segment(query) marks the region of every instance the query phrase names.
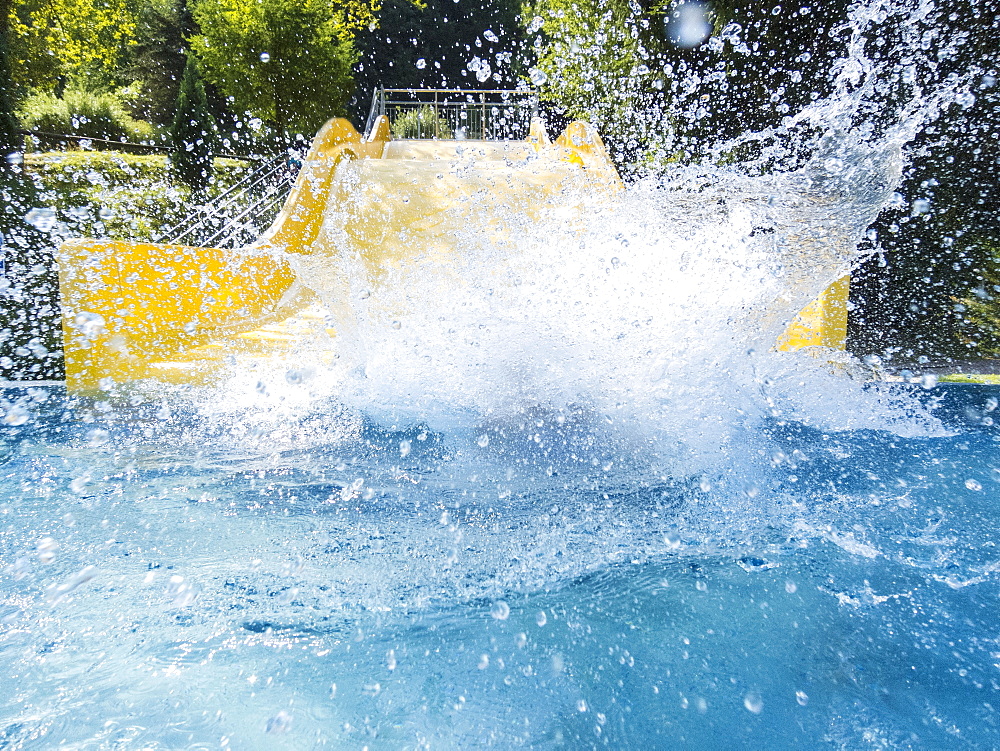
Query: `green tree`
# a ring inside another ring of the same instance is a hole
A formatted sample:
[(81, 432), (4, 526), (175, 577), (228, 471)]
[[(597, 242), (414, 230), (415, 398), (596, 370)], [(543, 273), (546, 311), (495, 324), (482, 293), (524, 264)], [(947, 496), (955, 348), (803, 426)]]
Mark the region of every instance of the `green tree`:
[(568, 118), (588, 120), (607, 136), (613, 149), (621, 159), (626, 151), (634, 153), (637, 139), (648, 140), (642, 136), (647, 130), (648, 114), (658, 111), (649, 104), (658, 97), (663, 87), (662, 74), (652, 69), (650, 61), (656, 51), (649, 49), (647, 39), (650, 22), (646, 15), (635, 12), (636, 3), (628, 0), (537, 0), (525, 6), (523, 17), (529, 42), (536, 59), (535, 67), (528, 77), (531, 85), (541, 91), (542, 97)]
[[(62, 377), (61, 362), (57, 357), (61, 342), (61, 330), (59, 326), (58, 287), (54, 280), (52, 255), (48, 238), (28, 221), (35, 197), (32, 183), (23, 172), (20, 158), (23, 144), (11, 94), (13, 90), (10, 47), (11, 0), (0, 0), (0, 261), (3, 284), (0, 288), (0, 349), (5, 355), (0, 361), (0, 378), (29, 380)], [(38, 273), (39, 268), (48, 269), (48, 273)]]
[(237, 110), (248, 112), (273, 126), (280, 134), (313, 133), (332, 115), (342, 114), (353, 87), (351, 69), (356, 59), (352, 38), (358, 29), (375, 22), (376, 0), (265, 0), (249, 3), (238, 0), (199, 0), (192, 5), (192, 14), (201, 31), (189, 41), (203, 65), (205, 77), (231, 99)]
[(0, 0), (0, 51), (0, 156), (5, 157), (0, 168), (6, 178), (11, 166), (6, 157), (21, 151), (22, 141), (19, 123), (14, 110), (13, 91), (13, 79), (11, 67), (10, 32), (10, 12), (11, 0)]
[(168, 125), (172, 122), (181, 81), (187, 60), (186, 49), (188, 45), (187, 39), (194, 34), (196, 30), (185, 0), (145, 0), (139, 9), (130, 73), (137, 81), (142, 95), (136, 103), (136, 115), (162, 125)]
[(134, 40), (137, 16), (137, 3), (133, 0), (10, 0), (6, 15), (10, 22), (15, 91), (19, 97), (31, 90), (53, 91), (67, 82), (86, 88), (111, 89), (127, 84), (131, 44)]
[(213, 174), (213, 149), (215, 141), (215, 123), (208, 109), (204, 87), (198, 74), (196, 60), (189, 54), (184, 70), (170, 136), (174, 150), (170, 157), (173, 168), (178, 177), (198, 194), (203, 194)]

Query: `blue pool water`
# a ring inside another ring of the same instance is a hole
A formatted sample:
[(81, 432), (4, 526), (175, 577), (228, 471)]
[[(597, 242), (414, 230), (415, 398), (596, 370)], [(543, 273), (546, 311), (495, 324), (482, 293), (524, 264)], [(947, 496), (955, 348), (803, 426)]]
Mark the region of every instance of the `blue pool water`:
[(874, 427), (824, 427), (771, 410), (695, 475), (663, 475), (648, 450), (584, 409), (528, 410), (491, 421), (451, 421), (452, 427), (388, 423), (327, 400), (284, 420), (248, 411), (227, 419), (205, 412), (211, 396), (83, 403), (51, 389), (5, 393), (0, 482), (0, 748), (670, 748), (990, 748), (1000, 743), (1000, 663), (998, 513), (1000, 502), (999, 432), (993, 423), (1000, 387), (856, 384), (844, 409), (880, 414)]

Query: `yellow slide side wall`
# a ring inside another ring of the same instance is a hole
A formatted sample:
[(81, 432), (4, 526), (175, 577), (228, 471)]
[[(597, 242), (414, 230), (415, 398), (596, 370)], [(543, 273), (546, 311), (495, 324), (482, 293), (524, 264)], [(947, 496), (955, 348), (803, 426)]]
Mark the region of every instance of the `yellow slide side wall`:
[(264, 253), (234, 258), (232, 251), (153, 244), (79, 240), (65, 243), (60, 250), (59, 260), (64, 312), (63, 323), (67, 386), (71, 393), (92, 392), (99, 388), (101, 379), (109, 378), (117, 384), (145, 376), (144, 364), (206, 341), (211, 331), (237, 320), (264, 319), (274, 311), (295, 278), (288, 264)]
[(236, 251), (108, 240), (73, 240), (62, 245), (58, 253), (67, 385), (70, 393), (93, 393), (100, 389), (102, 378), (118, 383), (145, 377), (144, 363), (168, 359), (186, 348), (205, 343), (212, 332), (238, 322), (254, 324), (278, 313), (279, 303), (295, 281), (292, 269), (275, 251), (308, 252), (319, 232), (336, 164), (343, 158), (380, 156), (388, 135), (388, 120), (379, 123), (366, 142), (346, 119), (334, 119), (327, 123), (314, 140), (289, 197), (271, 228), (251, 248)]
[(778, 341), (777, 348), (783, 351), (791, 351), (810, 346), (820, 346), (842, 350), (846, 347), (850, 277), (846, 276), (831, 285), (814, 301), (799, 313)]

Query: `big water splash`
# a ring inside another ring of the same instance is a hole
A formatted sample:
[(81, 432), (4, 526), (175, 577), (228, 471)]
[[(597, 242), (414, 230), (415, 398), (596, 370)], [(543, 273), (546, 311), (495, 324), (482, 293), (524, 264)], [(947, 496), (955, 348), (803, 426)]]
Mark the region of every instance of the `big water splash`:
[[(831, 94), (786, 117), (773, 128), (701, 146), (712, 157), (697, 165), (672, 167), (633, 182), (617, 200), (582, 196), (530, 221), (484, 192), (450, 207), (441, 221), (461, 238), (459, 254), (445, 259), (416, 248), (412, 259), (386, 276), (361, 263), (340, 241), (343, 205), (333, 197), (319, 244), (321, 260), (295, 259), (302, 276), (333, 312), (338, 360), (332, 369), (315, 362), (306, 370), (313, 382), (295, 387), (391, 426), (426, 423), (433, 429), (478, 431), (486, 426), (521, 425), (523, 414), (586, 415), (588, 430), (598, 426), (630, 455), (639, 452), (657, 473), (679, 478), (718, 473), (738, 446), (751, 439), (763, 420), (782, 417), (832, 429), (867, 427), (921, 432), (935, 421), (885, 409), (878, 390), (861, 388), (871, 371), (839, 352), (776, 353), (774, 344), (796, 313), (831, 283), (850, 272), (873, 250), (866, 231), (882, 210), (897, 200), (906, 147), (922, 126), (965, 95), (979, 71), (949, 77), (931, 90), (912, 76), (888, 95), (886, 80), (900, 81), (900, 69), (937, 68), (948, 56), (925, 48), (930, 5), (872, 3), (855, 6), (839, 32), (847, 37), (844, 53), (829, 69)], [(468, 174), (475, 162), (472, 154), (452, 166), (455, 175)], [(499, 223), (509, 227), (501, 241), (482, 229)], [(738, 153), (755, 155), (730, 166), (717, 166)], [(280, 371), (265, 386), (286, 390)], [(691, 99), (680, 96), (674, 105), (680, 117)], [(738, 33), (730, 29), (719, 38), (738, 45)], [(697, 75), (680, 87), (697, 92)], [(875, 44), (890, 25), (889, 45)], [(232, 395), (242, 390), (236, 381), (226, 389)], [(242, 377), (246, 391), (257, 379)], [(663, 123), (665, 112), (649, 113)]]

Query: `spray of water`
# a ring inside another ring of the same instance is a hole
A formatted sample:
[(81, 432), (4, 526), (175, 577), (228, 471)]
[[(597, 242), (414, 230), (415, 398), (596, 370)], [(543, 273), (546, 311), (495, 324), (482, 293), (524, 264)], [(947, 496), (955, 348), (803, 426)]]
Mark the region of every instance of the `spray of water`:
[[(767, 419), (792, 419), (830, 430), (877, 428), (912, 434), (940, 428), (914, 404), (862, 385), (871, 372), (841, 352), (777, 353), (773, 344), (797, 312), (834, 280), (854, 269), (870, 250), (864, 232), (890, 200), (900, 180), (906, 146), (920, 127), (966, 91), (969, 77), (952, 76), (928, 91), (915, 78), (889, 95), (886, 81), (907, 65), (942, 65), (921, 51), (921, 30), (933, 10), (926, 4), (872, 2), (855, 6), (839, 31), (847, 37), (844, 55), (830, 67), (831, 93), (789, 115), (772, 128), (705, 145), (710, 158), (693, 165), (674, 167), (635, 181), (615, 202), (577, 197), (567, 210), (525, 218), (515, 209), (477, 193), (449, 209), (459, 248), (449, 257), (418, 249), (408, 261), (374, 271), (345, 248), (342, 194), (331, 201), (317, 259), (297, 260), (309, 285), (327, 305), (338, 333), (335, 365), (306, 368), (308, 384), (277, 374), (269, 388), (290, 392), (282, 406), (335, 403), (389, 426), (428, 424), (432, 429), (477, 432), (483, 425), (520, 425), (524, 414), (587, 414), (587, 426), (632, 455), (640, 445), (656, 472), (682, 477), (718, 473)], [(889, 25), (894, 30), (889, 52), (874, 43)], [(251, 378), (228, 384), (229, 394), (246, 394)], [(507, 226), (502, 239), (475, 227)], [(722, 166), (736, 152), (752, 156)], [(472, 162), (454, 168), (469, 176)]]

